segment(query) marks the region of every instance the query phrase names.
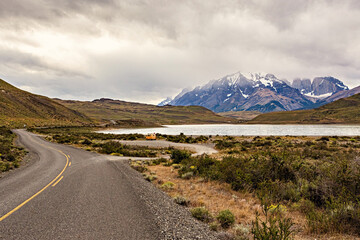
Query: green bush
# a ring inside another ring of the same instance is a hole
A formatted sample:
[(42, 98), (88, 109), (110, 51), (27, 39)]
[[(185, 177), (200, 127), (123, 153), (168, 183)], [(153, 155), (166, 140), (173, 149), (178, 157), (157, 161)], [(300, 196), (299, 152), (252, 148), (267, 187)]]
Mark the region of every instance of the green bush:
[(142, 173), (146, 171), (147, 171), (147, 170), (146, 166), (142, 163), (132, 162), (130, 165), (132, 168), (141, 173)]
[(218, 222), (214, 221), (210, 223), (209, 226), (212, 231), (218, 231), (218, 230), (220, 227)]
[(259, 214), (257, 214), (256, 219), (252, 224), (251, 232), (254, 240), (262, 240), (266, 239), (273, 240), (288, 240), (292, 239), (293, 232), (292, 227), (294, 224), (291, 219), (287, 218), (283, 218), (275, 213), (269, 211), (271, 208), (268, 199), (264, 198), (260, 198), (262, 203), (262, 210), (265, 217), (265, 221), (259, 220)]
[(216, 218), (219, 222), (220, 224), (223, 228), (227, 228), (234, 224), (235, 222), (235, 217), (231, 211), (229, 210), (223, 210), (218, 214)]
[(194, 172), (187, 172), (181, 175), (182, 180), (183, 179), (188, 179), (192, 178), (194, 174), (192, 173)]
[(188, 151), (184, 150), (174, 149), (176, 150), (173, 150), (170, 157), (173, 161), (173, 163), (178, 164), (182, 162), (183, 160), (188, 159), (191, 155)]
[(175, 184), (172, 182), (169, 181), (165, 182), (165, 183), (161, 185), (161, 189), (162, 188), (166, 190), (170, 190), (174, 188)]
[(175, 196), (174, 199), (175, 203), (176, 203), (183, 206), (188, 206), (190, 202), (188, 199), (183, 196)]
[(190, 210), (190, 211), (193, 217), (201, 221), (206, 222), (210, 222), (212, 219), (212, 217), (208, 210), (204, 207), (197, 207)]

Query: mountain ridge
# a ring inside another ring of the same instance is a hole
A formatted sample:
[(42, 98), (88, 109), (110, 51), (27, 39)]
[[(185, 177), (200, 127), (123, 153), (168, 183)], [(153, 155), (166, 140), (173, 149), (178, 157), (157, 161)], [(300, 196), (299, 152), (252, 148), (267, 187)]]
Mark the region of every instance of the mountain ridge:
[(82, 113), (97, 121), (107, 125), (125, 125), (130, 127), (133, 126), (156, 126), (172, 124), (185, 124), (226, 123), (236, 123), (237, 121), (231, 118), (223, 117), (214, 113), (210, 110), (200, 106), (158, 106), (149, 104), (128, 102), (124, 101), (105, 98), (103, 98), (90, 101), (66, 100), (56, 99), (57, 102), (71, 109), (73, 109)]
[(312, 80), (308, 79), (295, 79), (292, 84), (286, 80), (278, 79), (275, 75), (267, 73), (251, 73), (245, 74), (240, 72), (236, 72), (216, 80), (212, 80), (205, 84), (194, 88), (190, 90), (185, 89), (173, 99), (168, 98), (159, 105), (189, 106), (194, 105), (203, 106), (215, 112), (240, 111), (258, 111), (262, 112), (285, 111), (289, 111), (299, 109), (311, 109), (322, 105), (328, 103), (333, 95), (343, 91), (349, 91), (348, 87), (338, 79), (331, 77), (317, 77)]

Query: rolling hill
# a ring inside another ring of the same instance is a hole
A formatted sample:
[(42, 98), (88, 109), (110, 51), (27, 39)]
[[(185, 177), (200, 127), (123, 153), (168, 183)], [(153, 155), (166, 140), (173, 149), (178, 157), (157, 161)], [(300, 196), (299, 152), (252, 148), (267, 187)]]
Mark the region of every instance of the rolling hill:
[(59, 103), (69, 108), (77, 111), (95, 120), (104, 124), (110, 124), (124, 126), (154, 126), (170, 124), (190, 124), (233, 123), (238, 121), (230, 118), (220, 116), (205, 108), (200, 106), (158, 106), (146, 104), (129, 102), (102, 98), (92, 101), (78, 101), (54, 99)]
[(350, 97), (341, 99), (338, 100), (315, 109), (307, 110), (292, 111), (282, 112), (275, 112), (263, 114), (258, 116), (252, 120), (247, 123), (262, 124), (271, 124), (269, 123), (278, 124), (360, 124), (360, 94), (357, 94)]
[(261, 114), (261, 112), (253, 111), (230, 111), (226, 112), (222, 112), (218, 113), (220, 115), (225, 117), (229, 117), (234, 118), (240, 121), (248, 121), (253, 119), (259, 115)]
[(0, 126), (5, 126), (13, 128), (23, 127), (25, 123), (28, 126), (41, 126), (84, 125), (90, 124), (91, 120), (84, 115), (74, 110), (72, 110), (60, 104), (49, 98), (42, 96), (33, 94), (19, 89), (0, 79)]

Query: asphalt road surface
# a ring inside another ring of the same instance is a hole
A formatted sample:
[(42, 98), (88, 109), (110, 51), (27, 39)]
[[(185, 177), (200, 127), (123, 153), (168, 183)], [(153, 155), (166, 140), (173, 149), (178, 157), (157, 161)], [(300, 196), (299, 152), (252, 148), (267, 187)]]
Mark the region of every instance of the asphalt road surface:
[(209, 231), (207, 226), (193, 219), (187, 210), (177, 205), (165, 194), (149, 183), (144, 180), (140, 174), (131, 169), (125, 161), (109, 156), (88, 152), (68, 146), (51, 143), (34, 134), (21, 130), (14, 131), (19, 137), (19, 141), (30, 153), (31, 160), (29, 164), (4, 176), (0, 180), (0, 239), (143, 239), (218, 239)]

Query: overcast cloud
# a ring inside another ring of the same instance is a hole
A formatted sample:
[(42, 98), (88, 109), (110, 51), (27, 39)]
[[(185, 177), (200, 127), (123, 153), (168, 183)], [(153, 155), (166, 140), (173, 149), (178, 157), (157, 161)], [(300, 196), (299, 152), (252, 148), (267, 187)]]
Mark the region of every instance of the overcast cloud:
[(182, 88), (195, 86), (237, 71), (248, 72), (268, 72), (291, 81), (296, 77), (307, 78), (330, 75), (338, 78), (351, 87), (360, 86), (360, 0), (274, 0), (270, 1), (258, 0), (180, 0), (63, 0), (59, 1), (37, 0), (1, 0), (0, 5), (0, 77), (23, 89), (47, 96), (68, 99), (90, 100), (103, 97), (142, 102), (157, 103), (165, 97), (176, 95)]

